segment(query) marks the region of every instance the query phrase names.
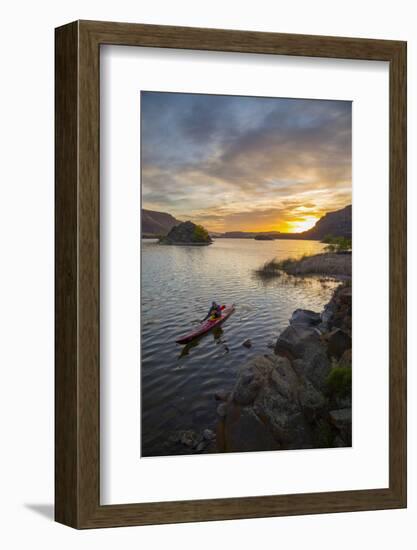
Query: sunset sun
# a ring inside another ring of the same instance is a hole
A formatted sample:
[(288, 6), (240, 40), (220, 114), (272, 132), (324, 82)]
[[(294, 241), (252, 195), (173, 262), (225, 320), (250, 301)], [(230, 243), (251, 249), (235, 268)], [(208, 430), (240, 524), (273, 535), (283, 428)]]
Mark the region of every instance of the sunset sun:
[(295, 221), (289, 222), (288, 224), (290, 232), (298, 233), (306, 231), (312, 228), (315, 224), (318, 221), (319, 217), (313, 216), (309, 216), (302, 219), (299, 219)]

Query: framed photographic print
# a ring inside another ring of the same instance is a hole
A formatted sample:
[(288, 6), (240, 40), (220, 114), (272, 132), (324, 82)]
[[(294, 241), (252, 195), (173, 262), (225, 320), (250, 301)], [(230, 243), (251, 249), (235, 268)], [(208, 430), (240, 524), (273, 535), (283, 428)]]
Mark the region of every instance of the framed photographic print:
[(77, 528), (87, 528), (399, 508), (406, 507), (406, 46), (405, 42), (84, 21), (78, 21), (56, 29), (56, 521)]

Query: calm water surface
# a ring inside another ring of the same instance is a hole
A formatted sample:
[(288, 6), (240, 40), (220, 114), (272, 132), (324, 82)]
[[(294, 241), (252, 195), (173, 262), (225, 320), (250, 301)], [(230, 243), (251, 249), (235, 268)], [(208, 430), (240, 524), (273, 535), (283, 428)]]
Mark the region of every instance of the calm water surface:
[[(198, 431), (216, 424), (216, 405), (214, 393), (219, 390), (231, 390), (238, 367), (254, 355), (268, 352), (268, 346), (274, 343), (279, 334), (287, 325), (293, 311), (299, 307), (320, 311), (330, 298), (334, 284), (312, 281), (295, 284), (277, 278), (265, 283), (254, 276), (253, 271), (272, 258), (282, 259), (320, 252), (324, 246), (316, 241), (279, 240), (273, 241), (257, 241), (250, 239), (217, 239), (209, 247), (162, 246), (151, 240), (142, 240), (142, 336), (141, 340), (142, 456), (170, 454), (167, 439), (176, 430), (193, 429)], [(235, 303), (236, 311), (224, 324), (222, 328), (208, 334), (190, 346), (180, 346), (174, 342), (180, 336), (190, 331), (206, 313), (213, 299), (219, 303)], [(249, 350), (241, 344), (249, 337), (253, 346)]]

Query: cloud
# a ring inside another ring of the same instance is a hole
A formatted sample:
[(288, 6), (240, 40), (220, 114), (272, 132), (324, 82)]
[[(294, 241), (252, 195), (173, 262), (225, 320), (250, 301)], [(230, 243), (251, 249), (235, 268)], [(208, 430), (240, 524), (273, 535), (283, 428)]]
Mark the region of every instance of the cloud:
[(141, 113), (142, 165), (142, 194), (144, 207), (167, 211), (182, 219), (192, 219), (218, 230), (274, 228), (288, 229), (290, 220), (302, 216), (318, 215), (351, 202), (351, 102), (258, 98), (143, 92)]

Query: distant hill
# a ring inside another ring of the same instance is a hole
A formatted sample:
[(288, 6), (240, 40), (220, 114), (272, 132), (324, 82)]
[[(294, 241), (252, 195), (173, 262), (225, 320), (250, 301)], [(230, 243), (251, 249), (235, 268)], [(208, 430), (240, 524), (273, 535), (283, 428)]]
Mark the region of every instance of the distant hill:
[(168, 213), (154, 211), (142, 209), (142, 235), (147, 236), (155, 235), (156, 236), (160, 236), (167, 235), (171, 229), (175, 226), (179, 225), (181, 222)]
[(351, 238), (352, 232), (352, 206), (349, 205), (340, 210), (328, 213), (317, 221), (314, 227), (307, 231), (299, 233), (284, 233), (276, 231), (262, 232), (252, 232), (236, 231), (226, 232), (220, 235), (221, 238), (246, 238), (250, 239), (258, 237), (258, 240), (267, 240), (271, 237), (275, 239), (284, 239), (321, 240), (328, 235), (335, 237), (343, 236), (341, 237)]
[[(321, 240), (328, 235), (335, 237), (342, 236), (350, 239), (352, 235), (352, 205), (349, 205), (340, 210), (328, 213), (317, 221), (314, 227), (307, 231), (300, 233), (283, 233), (278, 231), (256, 232), (232, 231), (223, 233), (209, 232), (211, 237), (220, 238), (243, 238), (252, 239), (258, 236), (258, 240), (267, 240), (271, 237), (275, 239), (302, 239)], [(182, 222), (174, 218), (172, 214), (142, 209), (142, 236), (148, 237), (157, 236), (166, 236), (173, 227), (177, 226)]]
[(334, 237), (341, 237), (352, 238), (352, 205), (349, 205), (340, 210), (328, 213), (317, 221), (314, 227), (309, 230), (299, 234), (299, 238), (317, 240), (322, 240), (325, 236), (330, 235)]
[(281, 238), (283, 234), (277, 231), (263, 232), (254, 232), (234, 231), (226, 232), (218, 236), (225, 238), (247, 238), (249, 239), (254, 238), (257, 236), (263, 236), (275, 238)]

